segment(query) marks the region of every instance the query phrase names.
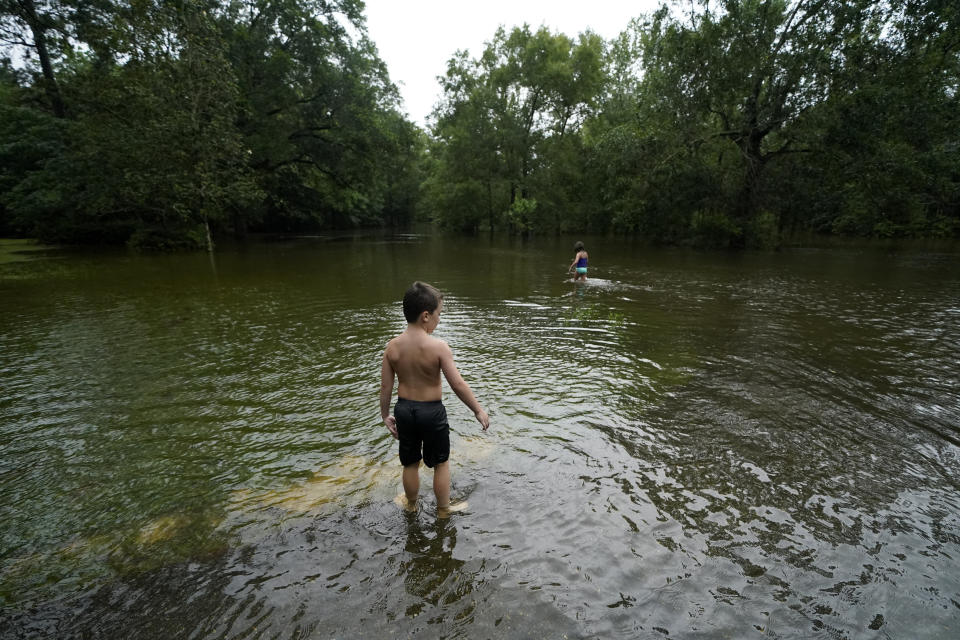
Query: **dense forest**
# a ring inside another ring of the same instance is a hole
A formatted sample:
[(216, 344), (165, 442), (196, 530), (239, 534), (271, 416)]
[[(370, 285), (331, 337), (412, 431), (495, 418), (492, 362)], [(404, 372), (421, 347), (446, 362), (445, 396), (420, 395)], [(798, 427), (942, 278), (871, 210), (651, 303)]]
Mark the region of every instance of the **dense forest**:
[(425, 131), (410, 121), (365, 26), (363, 1), (350, 0), (0, 0), (0, 233), (68, 243), (126, 243), (139, 248), (169, 249), (212, 246), (212, 238), (256, 232), (303, 232), (346, 227), (402, 227), (419, 220), (457, 231), (629, 233), (655, 242), (768, 248), (799, 232), (874, 237), (959, 237), (960, 227), (960, 9), (954, 0), (742, 0), (677, 2), (633, 21), (611, 42), (588, 31), (574, 37), (528, 26), (497, 30), (481, 52), (453, 51), (445, 75), (438, 79), (442, 95)]

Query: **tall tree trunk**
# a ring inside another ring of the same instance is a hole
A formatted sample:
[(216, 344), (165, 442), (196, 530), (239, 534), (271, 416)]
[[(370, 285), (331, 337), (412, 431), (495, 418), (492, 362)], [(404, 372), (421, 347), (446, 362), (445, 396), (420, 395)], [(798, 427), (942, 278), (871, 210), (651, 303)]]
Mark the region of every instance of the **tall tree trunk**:
[(214, 248), (211, 234), (210, 230), (209, 221), (205, 218), (204, 223), (206, 234), (207, 252), (212, 253)]
[(522, 161), (521, 180), (522, 178), (521, 187), (521, 197), (524, 199), (528, 199), (529, 195), (529, 192), (527, 184), (527, 179), (529, 172), (528, 163), (528, 159), (525, 155)]
[(20, 4), (24, 11), (24, 15), (33, 35), (35, 48), (36, 48), (45, 82), (45, 89), (56, 117), (61, 118), (65, 117), (65, 109), (59, 87), (54, 74), (46, 41), (45, 28), (37, 14), (35, 0), (21, 0)]
[(248, 226), (246, 218), (236, 211), (234, 211), (232, 215), (233, 223), (234, 235), (238, 238), (242, 239), (246, 238), (248, 231)]
[(487, 180), (488, 212), (489, 223), (490, 229), (491, 234), (494, 228), (494, 213), (493, 209), (492, 186), (492, 178), (488, 175)]
[(742, 140), (740, 146), (745, 162), (745, 169), (744, 180), (738, 205), (738, 216), (741, 223), (747, 222), (753, 218), (757, 210), (758, 194), (762, 172), (766, 159), (762, 154), (761, 147), (763, 136), (761, 132), (754, 129)]

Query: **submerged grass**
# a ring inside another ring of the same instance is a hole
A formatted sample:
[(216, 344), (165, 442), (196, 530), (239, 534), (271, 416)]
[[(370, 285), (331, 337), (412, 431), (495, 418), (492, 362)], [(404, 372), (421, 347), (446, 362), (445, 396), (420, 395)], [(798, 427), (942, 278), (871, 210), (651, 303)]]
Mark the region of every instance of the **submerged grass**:
[(77, 590), (118, 578), (139, 574), (187, 561), (198, 561), (222, 554), (229, 549), (229, 536), (219, 527), (224, 514), (209, 512), (166, 515), (149, 521), (136, 528), (125, 530), (115, 530), (86, 537), (79, 537), (59, 546), (20, 557), (8, 558), (0, 567), (0, 606), (50, 597), (68, 587)]
[(28, 239), (6, 239), (0, 238), (0, 265), (10, 263), (34, 260), (41, 256), (33, 255), (51, 248), (49, 246), (40, 244), (36, 240)]

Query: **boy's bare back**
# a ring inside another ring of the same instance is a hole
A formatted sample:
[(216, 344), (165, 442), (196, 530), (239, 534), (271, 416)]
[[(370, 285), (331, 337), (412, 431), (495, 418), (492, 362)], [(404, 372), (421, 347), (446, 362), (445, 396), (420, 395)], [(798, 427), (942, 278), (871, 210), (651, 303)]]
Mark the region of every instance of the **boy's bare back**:
[[(450, 348), (447, 343), (430, 335), (438, 325), (443, 305), (441, 292), (426, 283), (414, 282), (404, 295), (404, 316), (408, 323), (406, 330), (388, 343), (382, 358), (380, 401), (381, 417), (395, 439), (399, 439), (399, 455), (403, 468), (404, 499), (408, 505), (415, 505), (419, 489), (419, 466), (421, 461), (434, 469), (433, 487), (437, 500), (438, 512), (454, 510), (449, 501), (449, 427), (445, 408), (442, 403), (441, 371), (461, 401), (471, 409), (485, 431), (489, 426), (489, 418), (458, 371)], [(389, 409), (395, 378), (399, 381), (396, 415), (391, 415)]]
[(483, 413), (483, 418), (477, 416), (486, 430), (488, 419), (456, 366), (451, 349), (445, 341), (431, 336), (416, 326), (412, 326), (389, 342), (384, 353), (384, 379), (391, 378), (395, 374), (398, 381), (398, 396), (412, 401), (434, 401), (442, 399), (441, 372), (458, 397), (475, 413)]
[(478, 402), (457, 368), (449, 345), (444, 341), (431, 336), (439, 321), (443, 306), (442, 299), (433, 311), (423, 311), (417, 316), (408, 319), (407, 329), (389, 342), (383, 356), (380, 400), (382, 417), (393, 435), (397, 437), (395, 421), (389, 414), (389, 402), (392, 392), (394, 377), (399, 381), (398, 397), (413, 401), (430, 402), (442, 399), (441, 372), (459, 399), (472, 411), (484, 430), (489, 427), (489, 418)]
[(405, 331), (388, 343), (384, 356), (395, 373), (399, 382), (398, 396), (415, 401), (431, 401), (440, 400), (442, 396), (441, 381), (441, 361), (444, 351), (451, 352), (446, 343), (421, 331)]

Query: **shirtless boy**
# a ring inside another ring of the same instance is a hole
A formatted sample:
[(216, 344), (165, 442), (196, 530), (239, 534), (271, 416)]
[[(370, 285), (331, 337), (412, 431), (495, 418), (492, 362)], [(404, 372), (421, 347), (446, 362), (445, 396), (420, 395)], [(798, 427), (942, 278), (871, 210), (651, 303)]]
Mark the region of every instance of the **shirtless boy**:
[[(431, 336), (439, 322), (443, 306), (443, 296), (435, 287), (418, 281), (413, 283), (403, 297), (403, 311), (408, 324), (406, 330), (389, 342), (383, 356), (380, 397), (381, 417), (394, 438), (398, 440), (404, 492), (409, 507), (415, 507), (419, 489), (419, 465), (421, 458), (428, 467), (434, 468), (433, 487), (439, 512), (453, 510), (450, 505), (449, 430), (446, 413), (441, 398), (441, 371), (458, 397), (474, 414), (485, 432), (489, 426), (489, 418), (456, 367), (451, 349), (446, 342)], [(398, 397), (392, 416), (389, 411), (395, 375), (399, 381)]]

